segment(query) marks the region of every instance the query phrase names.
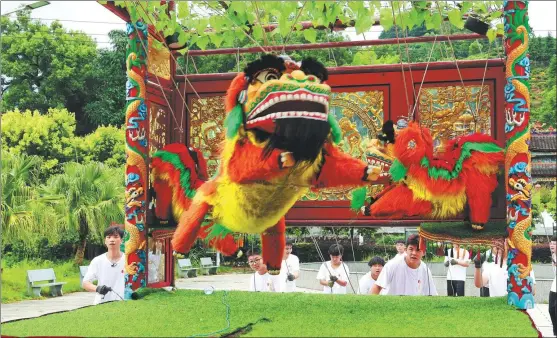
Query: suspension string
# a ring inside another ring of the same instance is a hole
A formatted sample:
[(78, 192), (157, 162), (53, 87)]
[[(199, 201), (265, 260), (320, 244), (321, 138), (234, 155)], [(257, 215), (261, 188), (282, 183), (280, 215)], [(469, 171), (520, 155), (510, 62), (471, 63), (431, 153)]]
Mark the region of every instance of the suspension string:
[[(350, 279), (350, 277), (347, 271), (346, 272), (346, 267), (343, 259), (341, 262), (341, 264), (342, 266), (346, 276), (347, 276), (348, 282), (350, 285), (352, 290), (356, 295), (356, 291), (355, 291)], [(335, 231), (334, 232), (334, 227), (331, 227), (335, 240), (337, 246), (337, 250), (339, 247), (338, 238)]]
[(489, 54), (491, 50), (491, 45), (492, 44), (488, 43), (489, 48), (488, 51), (486, 58), (485, 66), (479, 93), (476, 99), (476, 104), (474, 118), (474, 119), (475, 124), (474, 129), (476, 133), (478, 131), (479, 107), (482, 95), (484, 88), (484, 83), (486, 76), (487, 69), (489, 58)]
[[(353, 226), (351, 229), (351, 239), (350, 241), (352, 250), (354, 266), (356, 267), (355, 252), (353, 244), (353, 240), (354, 228)], [(360, 290), (359, 277), (359, 273), (355, 271), (357, 281), (358, 293)]]
[(437, 37), (436, 33), (435, 38), (428, 59), (421, 82), (419, 88), (417, 95), (415, 100), (416, 100), (413, 108), (411, 118), (414, 119), (414, 115), (416, 110), (416, 108), (419, 104), (419, 99), (421, 92), (421, 91), (426, 75), (434, 49)]
[[(396, 36), (397, 38), (397, 43), (399, 55), (400, 64), (401, 68), (404, 87), (404, 90), (406, 101), (408, 111), (407, 114), (408, 116), (410, 112), (410, 104), (408, 95), (408, 91), (405, 74), (404, 65), (403, 67), (402, 53), (400, 47), (400, 38), (398, 32), (398, 25), (395, 20), (394, 24)], [(395, 16), (394, 7), (392, 6), (391, 5), (392, 14), (394, 20)]]
[(284, 41), (283, 46), (282, 53), (285, 53), (285, 48), (288, 41), (295, 27), (294, 27), (296, 24), (307, 2), (307, 0), (305, 0), (297, 14), (293, 23), (290, 28), (289, 32)]
[[(413, 76), (413, 74), (411, 66), (411, 62), (409, 54), (409, 49), (407, 40), (408, 38), (408, 29), (403, 28), (404, 34), (405, 32), (405, 43), (404, 41), (406, 51), (407, 61), (408, 66), (411, 80), (411, 84), (412, 90), (414, 97), (414, 106), (416, 105), (417, 99), (415, 88), (414, 84), (415, 84)], [(401, 23), (402, 27), (404, 27), (403, 19), (401, 14), (400, 5), (401, 4), (397, 4), (400, 20), (401, 18)]]

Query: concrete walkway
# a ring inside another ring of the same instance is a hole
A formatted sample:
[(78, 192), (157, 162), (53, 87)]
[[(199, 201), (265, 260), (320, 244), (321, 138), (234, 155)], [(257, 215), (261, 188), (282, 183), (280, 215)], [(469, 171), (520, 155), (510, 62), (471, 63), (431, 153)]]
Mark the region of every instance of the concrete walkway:
[[(43, 315), (57, 312), (73, 310), (92, 305), (94, 298), (94, 294), (87, 292), (77, 292), (64, 295), (61, 297), (50, 298), (42, 300), (29, 300), (6, 304), (1, 304), (1, 323), (21, 319), (38, 317)], [(216, 290), (234, 290), (247, 291), (250, 275), (246, 274), (229, 274), (225, 275), (221, 275), (199, 276), (195, 278), (185, 279), (176, 279), (176, 287), (179, 289), (187, 289), (202, 290), (211, 286)], [(536, 308), (526, 311), (530, 316), (543, 337), (554, 337), (552, 333), (552, 326), (548, 311), (548, 304), (536, 304)], [(321, 291), (315, 290), (298, 288), (298, 292), (313, 293), (318, 293)]]
[(553, 329), (548, 309), (549, 305), (547, 304), (536, 304), (534, 309), (527, 310), (527, 312), (532, 319), (535, 324), (537, 329), (542, 333), (542, 337), (555, 337), (553, 334)]
[(5, 304), (1, 304), (1, 321), (2, 323), (20, 319), (38, 317), (46, 314), (77, 309), (87, 306), (93, 305), (95, 294), (88, 292), (76, 292), (66, 294), (60, 297), (49, 298), (41, 300), (28, 300)]

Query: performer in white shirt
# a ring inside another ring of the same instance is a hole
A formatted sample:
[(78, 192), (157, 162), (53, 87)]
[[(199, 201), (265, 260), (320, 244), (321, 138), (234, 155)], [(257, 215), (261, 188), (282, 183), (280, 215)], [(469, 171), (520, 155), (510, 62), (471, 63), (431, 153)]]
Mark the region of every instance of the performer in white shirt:
[[(365, 295), (370, 294), (371, 289), (377, 280), (377, 279), (385, 264), (385, 262), (380, 256), (374, 256), (368, 263), (369, 268), (370, 266), (370, 271), (363, 276), (359, 281), (359, 294), (363, 294)], [(386, 290), (381, 290), (384, 291)]]
[(346, 287), (348, 283), (349, 270), (347, 265), (342, 262), (343, 246), (339, 244), (332, 244), (328, 251), (331, 260), (323, 263), (320, 268), (316, 278), (323, 287), (323, 293), (332, 294), (346, 294)]
[(406, 250), (407, 256), (403, 259), (393, 259), (386, 264), (380, 274), (375, 284), (372, 286), (371, 293), (376, 295), (381, 293), (382, 289), (387, 289), (386, 295), (438, 295), (432, 276), (431, 272), (427, 266), (422, 260), (423, 252), (419, 246), (419, 235), (412, 235), (408, 237), (406, 244)]
[(281, 265), (280, 276), (284, 279), (285, 283), (284, 287), (283, 292), (296, 292), (296, 280), (299, 276), (300, 269), (299, 260), (297, 256), (292, 253), (293, 246), (291, 241), (287, 240), (285, 246), (283, 260)]

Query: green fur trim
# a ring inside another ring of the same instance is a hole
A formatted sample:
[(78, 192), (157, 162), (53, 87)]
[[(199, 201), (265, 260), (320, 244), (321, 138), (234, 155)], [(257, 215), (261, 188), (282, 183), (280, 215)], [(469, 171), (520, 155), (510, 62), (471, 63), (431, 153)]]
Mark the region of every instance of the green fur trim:
[(336, 145), (342, 141), (342, 132), (337, 120), (335, 118), (333, 114), (329, 113), (328, 116), (328, 121), (330, 125), (331, 129), (332, 139), (333, 137), (333, 141)]
[(472, 151), (476, 151), (486, 153), (494, 153), (502, 151), (500, 147), (493, 143), (488, 143), (466, 142), (462, 147), (461, 153), (459, 158), (456, 163), (452, 171), (443, 168), (431, 167), (429, 161), (426, 157), (422, 158), (420, 165), (425, 168), (427, 168), (429, 176), (435, 179), (442, 178), (447, 180), (451, 180), (459, 176), (462, 169), (462, 165), (465, 160), (470, 157)]
[(196, 191), (191, 188), (190, 181), (190, 169), (186, 168), (182, 162), (178, 154), (173, 153), (161, 150), (159, 150), (152, 156), (160, 158), (163, 161), (169, 163), (175, 167), (180, 173), (180, 185), (185, 192), (187, 197), (191, 199), (195, 196)]
[(226, 120), (225, 118), (226, 136), (229, 140), (230, 139), (236, 136), (240, 127), (242, 126), (243, 122), (243, 113), (241, 105), (237, 104), (227, 115)]
[(215, 223), (208, 230), (208, 234), (205, 241), (209, 241), (215, 238), (224, 238), (228, 235), (233, 234), (233, 232), (221, 224)]
[(401, 162), (396, 159), (395, 159), (392, 164), (390, 168), (389, 172), (393, 181), (397, 182), (405, 178), (406, 175), (408, 170), (407, 169)]
[(361, 187), (356, 189), (352, 191), (352, 198), (350, 206), (353, 211), (358, 212), (359, 212), (362, 206), (364, 206), (366, 198), (367, 192), (365, 187)]

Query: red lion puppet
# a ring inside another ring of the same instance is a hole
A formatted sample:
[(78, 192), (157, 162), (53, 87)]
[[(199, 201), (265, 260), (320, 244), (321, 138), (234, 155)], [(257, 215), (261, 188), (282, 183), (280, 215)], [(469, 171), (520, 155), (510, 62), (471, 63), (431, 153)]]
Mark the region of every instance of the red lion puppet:
[[(227, 92), (225, 107), (228, 115), (225, 122), (226, 136), (220, 156), (220, 167), (215, 177), (197, 186), (199, 176), (187, 156), (169, 156), (177, 151), (166, 148), (154, 156), (161, 159), (153, 162), (151, 175), (159, 187), (172, 187), (174, 191), (172, 201), (179, 201), (172, 208), (179, 221), (172, 242), (174, 250), (186, 253), (197, 238), (206, 238), (214, 248), (227, 255), (233, 254), (239, 249), (233, 233), (261, 234), (263, 258), (271, 271), (276, 272), (280, 269), (285, 241), (285, 215), (295, 202), (310, 189), (346, 186), (362, 186), (378, 179), (381, 169), (351, 157), (338, 149), (336, 145), (342, 138), (337, 122), (329, 112), (331, 88), (325, 82), (328, 76), (326, 68), (320, 63), (310, 58), (297, 64), (287, 57), (267, 55), (251, 63), (234, 78)], [(165, 192), (158, 190), (157, 194), (157, 208), (168, 210), (170, 192)], [(160, 205), (165, 198), (166, 204)]]
[(473, 229), (482, 230), (490, 215), (491, 195), (497, 186), (497, 173), (504, 160), (504, 153), (491, 136), (478, 133), (460, 137), (449, 141), (445, 144), (442, 151), (434, 157), (432, 137), (428, 129), (420, 127), (418, 123), (410, 122), (407, 127), (398, 130), (388, 147), (394, 160), (390, 168), (390, 173), (394, 184), (386, 189), (369, 207), (368, 215), (397, 219), (414, 216), (442, 219), (456, 216), (463, 211), (467, 202), (469, 209), (469, 218)]

